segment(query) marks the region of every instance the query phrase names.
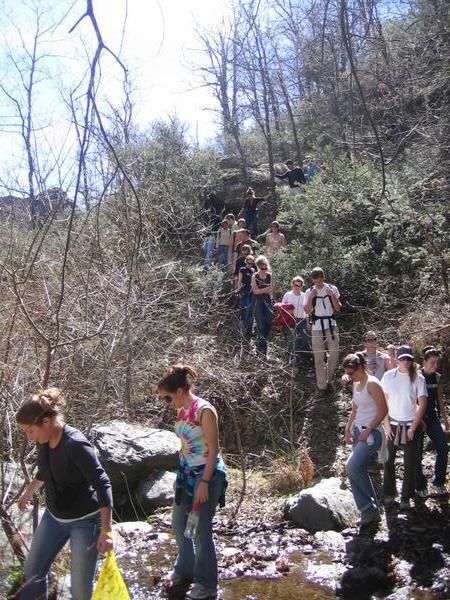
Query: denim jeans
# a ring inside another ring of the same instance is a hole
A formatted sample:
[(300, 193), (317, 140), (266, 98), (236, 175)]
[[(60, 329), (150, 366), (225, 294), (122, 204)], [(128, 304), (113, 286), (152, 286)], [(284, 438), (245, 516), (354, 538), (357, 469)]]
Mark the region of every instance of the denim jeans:
[(184, 534), (188, 515), (187, 509), (188, 503), (186, 491), (182, 491), (180, 505), (174, 504), (172, 516), (172, 527), (174, 531), (179, 552), (174, 567), (175, 572), (182, 578), (193, 579), (196, 583), (208, 588), (215, 590), (218, 584), (218, 573), (216, 553), (212, 535), (212, 522), (223, 485), (223, 474), (216, 472), (212, 478), (209, 487), (209, 497), (207, 502), (201, 504), (199, 526), (194, 540), (186, 538)]
[(204, 265), (209, 266), (212, 264), (213, 260), (215, 241), (214, 235), (211, 234), (207, 236), (203, 244), (204, 258)]
[(289, 331), (288, 330), (291, 359), (292, 358), (296, 366), (299, 366), (303, 363), (307, 362), (312, 355), (311, 352), (311, 336), (306, 332), (307, 319), (302, 319), (297, 322), (295, 328)]
[(353, 430), (354, 447), (351, 454), (346, 463), (345, 468), (350, 481), (352, 491), (357, 507), (361, 512), (370, 508), (377, 508), (377, 501), (375, 491), (367, 468), (371, 458), (375, 455), (381, 446), (382, 440), (382, 434), (377, 430), (372, 430), (373, 442), (372, 446), (365, 442), (357, 442), (360, 432), (356, 426)]
[(217, 260), (218, 264), (225, 266), (229, 265), (229, 246), (221, 245), (219, 245), (217, 249)]
[(98, 514), (88, 518), (68, 523), (60, 523), (46, 509), (33, 537), (30, 550), (24, 566), (24, 583), (20, 596), (20, 600), (47, 600), (47, 574), (55, 557), (65, 544), (70, 539), (71, 559), (71, 600), (90, 600), (93, 590), (93, 582), (98, 553), (96, 548), (96, 544), (100, 529)]
[(241, 325), (241, 329), (242, 333), (245, 338), (250, 338), (252, 333), (253, 327), (253, 321), (254, 317), (253, 312), (253, 297), (252, 293), (250, 289), (246, 290), (244, 289), (242, 292), (242, 297), (240, 301), (241, 312), (240, 317)]
[[(414, 497), (415, 493), (415, 468), (417, 451), (418, 433), (416, 430), (412, 441), (409, 441), (402, 447), (404, 455), (404, 471), (401, 494), (401, 500), (407, 500)], [(384, 465), (383, 488), (384, 496), (396, 497), (397, 493), (396, 489), (395, 470), (395, 459), (398, 447), (394, 445), (393, 440), (387, 439), (388, 459)], [(398, 426), (391, 424), (391, 427), (394, 437)]]
[[(436, 457), (433, 484), (441, 486), (445, 485), (447, 468), (448, 454), (448, 447), (446, 437), (437, 414), (430, 416), (425, 416), (423, 419), (426, 425), (426, 433), (435, 445), (436, 451)], [(418, 439), (417, 444), (416, 469), (416, 490), (424, 490), (427, 486), (427, 479), (424, 474), (422, 468), (424, 436), (424, 432), (422, 431), (417, 434)]]
[(251, 238), (256, 239), (258, 232), (258, 210), (254, 210), (250, 211), (244, 211), (244, 217), (246, 221), (246, 227), (250, 232)]
[(253, 312), (256, 323), (256, 330), (257, 334), (256, 345), (256, 349), (260, 352), (265, 355), (267, 354), (267, 342), (272, 327), (273, 315), (273, 311), (269, 297), (266, 293), (258, 296), (254, 296), (253, 301)]

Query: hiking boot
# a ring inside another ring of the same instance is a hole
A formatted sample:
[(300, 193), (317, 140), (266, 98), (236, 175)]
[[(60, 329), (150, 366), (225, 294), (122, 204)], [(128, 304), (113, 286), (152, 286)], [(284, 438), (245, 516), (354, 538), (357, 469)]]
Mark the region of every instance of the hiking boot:
[(179, 598), (183, 598), (186, 593), (193, 582), (193, 579), (189, 578), (185, 578), (179, 575), (176, 571), (172, 571), (169, 576), (168, 581), (165, 585), (165, 588), (169, 598), (173, 598), (174, 600)]
[(445, 485), (433, 485), (431, 490), (431, 494), (429, 495), (438, 496), (445, 496), (449, 495), (449, 492)]
[(428, 492), (427, 488), (425, 488), (421, 490), (416, 490), (416, 496), (422, 499), (424, 499), (428, 498)]
[(377, 508), (372, 507), (368, 509), (361, 512), (361, 518), (358, 523), (362, 526), (365, 525), (378, 523), (382, 520), (379, 512)]
[(211, 588), (207, 588), (199, 584), (195, 584), (191, 590), (186, 594), (186, 599), (197, 600), (217, 600), (217, 589)]
[(406, 511), (411, 509), (412, 508), (411, 503), (411, 501), (408, 497), (408, 499), (404, 499), (400, 501), (400, 506), (399, 504), (400, 511)]

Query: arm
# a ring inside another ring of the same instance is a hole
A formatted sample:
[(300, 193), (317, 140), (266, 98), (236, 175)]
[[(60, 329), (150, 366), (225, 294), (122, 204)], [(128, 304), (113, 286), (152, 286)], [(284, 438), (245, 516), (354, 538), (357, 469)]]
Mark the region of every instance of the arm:
[[(391, 440), (393, 439), (393, 433), (390, 425), (389, 414), (390, 413), (387, 413), (383, 421), (384, 429), (385, 429), (386, 437)], [(388, 402), (389, 396), (383, 389), (385, 397), (387, 403)]]
[(273, 176), (279, 179), (286, 179), (288, 176), (289, 171), (287, 171), (281, 175), (277, 174), (276, 174)]
[(345, 444), (351, 444), (352, 442), (352, 427), (355, 417), (356, 417), (357, 407), (353, 401), (352, 405), (352, 409), (350, 414), (345, 428), (344, 439)]
[(438, 386), (437, 393), (439, 413), (443, 422), (445, 430), (448, 431), (450, 427), (448, 419), (446, 413), (445, 409), (445, 405), (443, 396), (443, 392), (439, 376), (438, 382)]
[(282, 247), (286, 247), (287, 244), (286, 239), (284, 235), (285, 234), (281, 234), (281, 245)]
[(418, 400), (418, 404), (415, 417), (407, 433), (407, 439), (412, 440), (415, 432), (423, 417), (425, 413), (427, 401), (427, 396), (419, 396)]
[(383, 390), (379, 384), (374, 382), (370, 382), (367, 388), (370, 395), (373, 399), (377, 408), (377, 414), (367, 428), (361, 432), (358, 441), (365, 442), (372, 431), (378, 427), (386, 416), (388, 412), (388, 409), (385, 396)]
[(208, 454), (202, 478), (196, 489), (194, 501), (202, 503), (207, 501), (209, 496), (209, 484), (214, 474), (217, 462), (218, 448), (218, 428), (217, 415), (211, 410), (207, 408), (202, 411), (200, 422), (205, 436), (206, 443), (208, 448)]
[(338, 313), (341, 309), (342, 305), (335, 293), (330, 285), (327, 284), (327, 290), (330, 296), (334, 311)]
[(239, 272), (237, 283), (237, 290), (240, 290), (242, 286), (242, 274), (243, 273)]
[(304, 305), (304, 310), (307, 315), (310, 315), (312, 311), (312, 305), (313, 299), (317, 296), (317, 292), (314, 288), (308, 293), (308, 297), (306, 302)]
[(28, 484), (18, 501), (18, 506), (19, 510), (24, 511), (29, 508), (28, 504), (34, 494), (42, 487), (43, 483), (40, 479), (35, 478)]

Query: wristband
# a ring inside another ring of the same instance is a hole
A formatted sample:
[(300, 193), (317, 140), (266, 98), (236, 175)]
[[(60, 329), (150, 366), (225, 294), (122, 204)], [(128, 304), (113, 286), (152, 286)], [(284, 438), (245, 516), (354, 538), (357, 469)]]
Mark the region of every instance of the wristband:
[(111, 531), (101, 530), (100, 535), (101, 535), (110, 539), (111, 541), (113, 538), (113, 536)]
[(200, 481), (205, 483), (208, 484), (210, 483), (210, 480), (206, 480), (202, 478)]

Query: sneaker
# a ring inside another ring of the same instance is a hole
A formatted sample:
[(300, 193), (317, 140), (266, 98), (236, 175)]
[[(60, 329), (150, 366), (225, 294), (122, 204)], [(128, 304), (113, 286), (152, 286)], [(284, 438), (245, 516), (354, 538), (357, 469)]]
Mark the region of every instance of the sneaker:
[(400, 511), (404, 511), (409, 510), (412, 508), (410, 499), (400, 500), (400, 506), (399, 504)]
[(207, 588), (199, 584), (195, 584), (191, 590), (187, 593), (185, 597), (192, 600), (215, 600), (217, 597), (217, 589), (211, 588)]
[(449, 495), (449, 492), (445, 485), (432, 485), (431, 495), (440, 496), (445, 496)]
[(425, 488), (421, 490), (416, 490), (416, 496), (418, 496), (420, 498), (424, 499), (428, 497), (428, 492), (427, 488)]

